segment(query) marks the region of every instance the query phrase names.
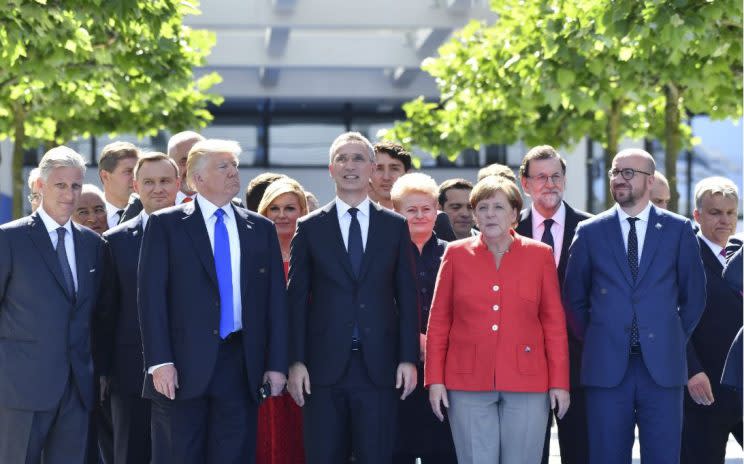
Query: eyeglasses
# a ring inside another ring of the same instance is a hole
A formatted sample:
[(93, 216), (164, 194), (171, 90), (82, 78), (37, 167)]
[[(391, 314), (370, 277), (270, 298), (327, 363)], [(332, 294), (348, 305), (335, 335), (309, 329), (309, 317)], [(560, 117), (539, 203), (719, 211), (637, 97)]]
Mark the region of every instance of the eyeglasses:
[(557, 173), (550, 176), (543, 175), (543, 174), (536, 176), (526, 176), (527, 178), (532, 180), (535, 184), (539, 186), (543, 186), (550, 180), (555, 185), (556, 185), (563, 181), (564, 177), (562, 174)]
[(630, 168), (619, 169), (613, 168), (608, 171), (608, 175), (610, 179), (614, 178), (620, 175), (624, 180), (629, 181), (634, 177), (636, 173), (644, 174), (649, 176), (652, 175), (651, 173)]
[(41, 197), (42, 196), (38, 193), (32, 193), (27, 196), (28, 201), (31, 203), (35, 201), (39, 201)]

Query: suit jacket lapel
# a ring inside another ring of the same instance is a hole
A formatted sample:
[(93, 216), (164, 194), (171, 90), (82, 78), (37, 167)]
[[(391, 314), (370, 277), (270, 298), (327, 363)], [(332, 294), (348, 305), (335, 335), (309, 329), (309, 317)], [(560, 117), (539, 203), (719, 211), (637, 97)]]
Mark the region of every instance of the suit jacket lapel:
[(368, 270), (374, 255), (379, 247), (384, 235), (380, 229), (382, 228), (381, 219), (382, 212), (378, 209), (383, 207), (371, 202), (370, 203), (369, 213), (370, 211), (369, 223), (366, 246), (365, 247), (360, 271), (358, 280), (362, 280)]
[(324, 207), (326, 228), (328, 236), (330, 240), (333, 251), (340, 263), (351, 279), (355, 279), (348, 254), (341, 232), (335, 200)]
[(520, 221), (517, 226), (516, 231), (518, 234), (528, 238), (532, 238), (532, 219), (531, 208), (527, 208), (521, 212), (521, 217)]
[(645, 274), (648, 270), (658, 247), (658, 244), (663, 234), (663, 228), (665, 216), (661, 214), (657, 214), (654, 206), (652, 206), (649, 213), (648, 222), (645, 235), (644, 242), (639, 264), (638, 283), (642, 280)]
[(561, 252), (558, 269), (564, 269), (567, 263), (568, 253), (577, 226), (579, 222), (579, 219), (575, 212), (569, 205), (564, 202), (566, 213), (564, 231)]
[(29, 219), (29, 233), (33, 243), (34, 243), (47, 266), (54, 276), (66, 295), (68, 293), (66, 284), (54, 249), (52, 245), (51, 240), (42, 220), (36, 212)]
[(77, 224), (72, 223), (73, 237), (75, 253), (76, 269), (73, 273), (77, 275), (77, 301), (84, 301), (91, 287), (90, 280), (93, 274), (92, 269), (96, 272), (101, 272), (101, 269), (90, 268), (95, 263), (90, 254), (89, 247), (85, 246), (81, 233), (80, 228)]
[(243, 209), (232, 207), (235, 214), (237, 228), (240, 241), (241, 258), (240, 263), (240, 268), (241, 294), (243, 302), (247, 301), (247, 296), (249, 277), (249, 269), (250, 257), (255, 241), (252, 237), (254, 233), (253, 229), (254, 223)]
[(635, 285), (631, 274), (627, 256), (625, 249), (624, 242), (617, 212), (615, 211), (603, 219), (606, 236), (620, 269), (630, 286)]
[(699, 237), (695, 237), (699, 240), (698, 241), (701, 251), (701, 257), (705, 267), (709, 268), (712, 274), (721, 275), (723, 271), (723, 266), (705, 241)]
[(204, 219), (196, 201), (192, 201), (183, 208), (186, 215), (183, 219), (184, 223), (184, 227), (192, 240), (196, 252), (204, 268), (216, 287), (218, 287), (216, 271), (212, 249)]

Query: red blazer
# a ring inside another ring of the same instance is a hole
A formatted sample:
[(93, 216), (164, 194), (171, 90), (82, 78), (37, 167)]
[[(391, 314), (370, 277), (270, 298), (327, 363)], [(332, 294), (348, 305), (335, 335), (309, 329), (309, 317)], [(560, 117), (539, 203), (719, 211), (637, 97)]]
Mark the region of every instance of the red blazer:
[(569, 365), (565, 316), (561, 301), (554, 258), (550, 248), (543, 243), (518, 235), (512, 230), (513, 242), (509, 252), (502, 257), (500, 268), (496, 268), (493, 256), (480, 236), (468, 238), (451, 243), (445, 251), (437, 280), (429, 321), (425, 365), (425, 385), (444, 384), (447, 389), (474, 391), (544, 392), (551, 388), (569, 389)]

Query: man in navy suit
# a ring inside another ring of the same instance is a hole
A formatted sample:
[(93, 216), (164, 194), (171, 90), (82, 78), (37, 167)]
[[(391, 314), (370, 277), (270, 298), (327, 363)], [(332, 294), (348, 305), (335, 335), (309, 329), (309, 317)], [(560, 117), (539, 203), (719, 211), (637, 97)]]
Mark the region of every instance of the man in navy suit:
[(105, 233), (106, 245), (104, 282), (97, 320), (97, 339), (99, 368), (106, 377), (105, 385), (109, 385), (113, 426), (113, 462), (123, 464), (137, 464), (150, 462), (150, 401), (141, 397), (144, 376), (141, 339), (137, 311), (137, 272), (139, 252), (143, 234), (149, 216), (156, 211), (174, 205), (180, 182), (177, 165), (167, 155), (155, 152), (141, 155), (134, 169), (134, 189), (139, 195), (144, 209), (136, 217), (119, 225)]
[(262, 384), (270, 383), (271, 394), (279, 395), (285, 384), (287, 364), (287, 315), (284, 274), (278, 239), (273, 224), (265, 218), (232, 205), (230, 201), (240, 190), (238, 159), (240, 148), (235, 141), (205, 140), (192, 146), (187, 163), (187, 180), (197, 192), (195, 201), (158, 211), (149, 218), (141, 246), (138, 273), (138, 309), (147, 375), (142, 396), (151, 399), (152, 459), (153, 464), (255, 462), (258, 392)]
[(80, 195), (86, 166), (83, 158), (71, 148), (61, 146), (49, 150), (39, 163), (40, 177), (36, 182), (42, 197), (41, 205), (33, 215), (0, 226), (0, 463), (41, 463), (46, 463), (72, 464), (85, 462), (90, 411), (94, 402), (90, 331), (91, 312), (98, 296), (103, 259), (103, 241), (95, 232), (72, 223), (70, 219)]
[(578, 225), (570, 250), (563, 290), (569, 325), (575, 336), (583, 341), (581, 381), (585, 388), (589, 441), (589, 459), (592, 464), (630, 464), (635, 424), (640, 429), (641, 460), (658, 464), (679, 462), (684, 387), (687, 383), (686, 344), (701, 316), (705, 306), (705, 276), (698, 246), (689, 220), (650, 205), (650, 191), (654, 180), (655, 162), (648, 153), (639, 149), (626, 149), (617, 154), (609, 171), (611, 190), (616, 206)]
[[(563, 285), (568, 257), (568, 250), (578, 223), (591, 217), (588, 213), (574, 209), (563, 200), (563, 196), (566, 183), (566, 161), (553, 147), (546, 145), (533, 147), (523, 158), (520, 168), (520, 179), (523, 190), (533, 199), (531, 207), (523, 210), (516, 231), (523, 236), (540, 240), (553, 248), (557, 270), (559, 285)], [(582, 464), (588, 462), (588, 445), (584, 391), (580, 384), (579, 377), (581, 353), (580, 342), (569, 332), (570, 381), (571, 387), (571, 406), (561, 420), (557, 419), (561, 461), (565, 464)], [(549, 453), (551, 420), (548, 420), (542, 463), (547, 464)]]
[(729, 388), (721, 388), (721, 377), (728, 352), (742, 323), (742, 302), (741, 295), (729, 287), (722, 277), (723, 270), (726, 263), (725, 248), (728, 240), (735, 230), (737, 220), (738, 192), (736, 186), (731, 180), (721, 177), (710, 177), (702, 180), (695, 187), (695, 207), (693, 215), (700, 228), (697, 236), (705, 270), (707, 295), (705, 310), (687, 346), (688, 372), (689, 379), (687, 384), (689, 395), (685, 395), (683, 432), (682, 439), (682, 463), (696, 464), (703, 463), (724, 463), (728, 438), (731, 434), (742, 444), (741, 394)]
[(411, 267), (410, 237), (405, 218), (372, 202), (366, 197), (369, 180), (375, 165), (375, 152), (368, 140), (360, 134), (351, 132), (340, 135), (331, 145), (329, 171), (335, 183), (337, 196), (334, 201), (298, 221), (297, 231), (292, 243), (288, 289), (290, 312), (290, 371), (288, 388), (293, 398), (303, 409), (306, 458), (309, 464), (339, 464), (347, 462), (352, 446), (356, 462), (366, 464), (391, 463), (398, 395), (404, 400), (417, 385), (416, 364), (419, 344), (416, 288)]

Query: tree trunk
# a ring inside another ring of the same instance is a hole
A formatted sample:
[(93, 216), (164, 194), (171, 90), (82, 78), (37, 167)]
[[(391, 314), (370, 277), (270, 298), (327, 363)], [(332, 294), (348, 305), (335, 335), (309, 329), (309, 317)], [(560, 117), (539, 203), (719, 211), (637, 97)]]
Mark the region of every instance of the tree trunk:
[(679, 198), (677, 186), (677, 174), (676, 169), (678, 156), (680, 149), (680, 115), (679, 108), (680, 92), (678, 87), (673, 83), (669, 83), (664, 86), (665, 98), (665, 136), (665, 174), (668, 179), (671, 197), (669, 203), (668, 209), (673, 212), (677, 212), (679, 207), (678, 202)]
[(19, 105), (14, 108), (13, 148), (12, 158), (12, 212), (13, 218), (20, 218), (23, 214), (24, 186), (27, 178), (23, 175), (24, 155), (24, 145), (26, 138), (24, 123), (25, 119), (25, 113)]
[[(605, 168), (602, 174), (603, 178), (611, 167), (613, 159), (618, 151), (620, 128), (621, 112), (623, 103), (620, 99), (612, 101), (607, 117), (607, 126), (606, 130), (607, 142), (604, 153), (604, 162)], [(613, 205), (614, 201), (608, 179), (605, 178), (605, 207), (609, 208)]]

